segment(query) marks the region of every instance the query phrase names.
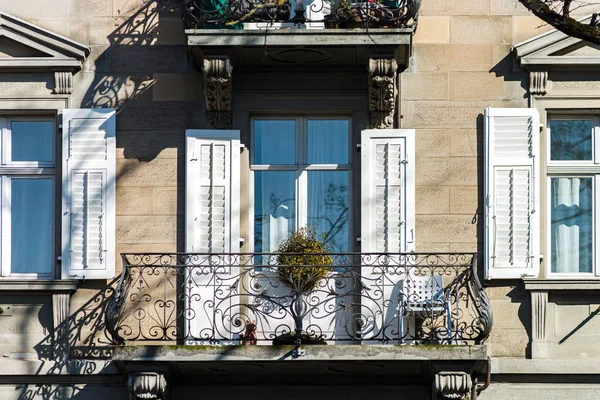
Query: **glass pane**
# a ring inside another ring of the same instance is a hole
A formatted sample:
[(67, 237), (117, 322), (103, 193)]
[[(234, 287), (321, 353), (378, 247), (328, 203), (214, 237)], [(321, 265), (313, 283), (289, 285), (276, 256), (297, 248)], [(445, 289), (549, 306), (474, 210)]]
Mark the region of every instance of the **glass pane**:
[(11, 183), (11, 264), (12, 273), (51, 273), (53, 262), (53, 220), (52, 197), (52, 179), (22, 179), (12, 178)]
[(552, 272), (563, 273), (576, 273), (581, 272), (592, 273), (593, 251), (593, 236), (592, 213), (593, 201), (592, 178), (570, 178), (551, 178), (551, 234)]
[(551, 140), (551, 160), (592, 160), (592, 124), (590, 120), (550, 120)]
[(255, 164), (296, 164), (296, 120), (254, 120), (254, 140), (253, 147)]
[(254, 247), (256, 252), (273, 252), (277, 250), (279, 244), (295, 231), (296, 208), (295, 189), (295, 171), (262, 171), (255, 173), (255, 216), (255, 232)]
[(54, 160), (52, 142), (53, 130), (51, 122), (32, 121), (24, 122), (18, 122), (14, 121), (11, 125), (12, 132), (11, 137), (12, 147), (11, 145), (12, 161), (28, 161), (51, 162)]
[(349, 128), (347, 120), (308, 120), (308, 164), (348, 164), (348, 144)]
[(348, 240), (349, 232), (348, 222), (349, 214), (349, 196), (348, 191), (349, 171), (308, 171), (308, 226), (316, 229), (317, 233), (323, 236), (324, 240), (334, 252), (344, 252), (349, 251), (349, 244)]

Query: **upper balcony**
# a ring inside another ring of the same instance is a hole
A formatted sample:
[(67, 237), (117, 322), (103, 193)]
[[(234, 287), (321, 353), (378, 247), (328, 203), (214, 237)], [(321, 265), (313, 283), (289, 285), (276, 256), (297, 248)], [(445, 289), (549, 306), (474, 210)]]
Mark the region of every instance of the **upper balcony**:
[(492, 324), (490, 304), (478, 279), (475, 266), (476, 254), (469, 253), (427, 254), (420, 253), (392, 254), (329, 253), (325, 254), (175, 254), (123, 254), (123, 271), (107, 312), (107, 327), (115, 342), (121, 344), (259, 345), (288, 344), (299, 346), (309, 344), (443, 344), (450, 345), (481, 344), (489, 335)]
[(197, 68), (202, 69), (204, 60), (216, 57), (229, 59), (234, 67), (262, 65), (355, 65), (366, 66), (371, 58), (395, 59), (400, 71), (406, 67), (411, 53), (412, 36), (417, 26), (420, 0), (387, 0), (383, 1), (319, 0), (187, 0), (185, 11), (186, 34)]

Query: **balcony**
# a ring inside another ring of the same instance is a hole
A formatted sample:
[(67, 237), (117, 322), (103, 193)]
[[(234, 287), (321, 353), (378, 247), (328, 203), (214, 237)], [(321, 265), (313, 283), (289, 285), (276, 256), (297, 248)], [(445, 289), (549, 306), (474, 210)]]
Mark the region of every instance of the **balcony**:
[(317, 259), (327, 261), (316, 263), (314, 254), (164, 254), (142, 253), (138, 254), (122, 254), (123, 268), (117, 288), (110, 301), (106, 319), (107, 328), (116, 344), (142, 345), (265, 345), (290, 344), (297, 347), (313, 344), (340, 345), (425, 344), (458, 346), (483, 343), (490, 333), (493, 321), (489, 301), (477, 277), (476, 264), (477, 255), (473, 253), (451, 253), (369, 254), (351, 253), (318, 255)]

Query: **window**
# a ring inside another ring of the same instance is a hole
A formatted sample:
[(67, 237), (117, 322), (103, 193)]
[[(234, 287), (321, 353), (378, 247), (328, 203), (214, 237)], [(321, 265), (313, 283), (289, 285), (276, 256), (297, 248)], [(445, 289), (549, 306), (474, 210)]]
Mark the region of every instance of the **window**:
[(600, 118), (589, 115), (558, 115), (549, 117), (547, 159), (548, 207), (547, 248), (550, 253), (550, 274), (564, 275), (573, 274), (594, 276), (600, 272), (595, 266), (595, 233), (599, 220), (593, 206), (597, 200), (597, 192), (600, 175), (600, 154), (597, 147), (599, 144)]
[(21, 277), (54, 277), (55, 246), (55, 208), (56, 138), (53, 118), (45, 118), (9, 117), (11, 118), (0, 118), (1, 140), (0, 187), (0, 222), (2, 238), (0, 269), (2, 276)]
[(333, 252), (350, 252), (350, 183), (351, 173), (350, 144), (350, 120), (345, 118), (299, 117), (295, 118), (255, 118), (252, 123), (252, 167), (254, 179), (254, 252), (273, 252), (289, 234), (304, 226), (315, 228), (318, 234), (322, 234)]

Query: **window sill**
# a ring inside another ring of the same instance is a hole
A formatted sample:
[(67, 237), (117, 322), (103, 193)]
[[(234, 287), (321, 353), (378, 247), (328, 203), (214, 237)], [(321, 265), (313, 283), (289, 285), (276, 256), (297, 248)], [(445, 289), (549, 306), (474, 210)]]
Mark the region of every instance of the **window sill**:
[(585, 279), (579, 278), (561, 278), (539, 279), (524, 279), (525, 289), (529, 291), (558, 291), (562, 290), (577, 291), (583, 291), (600, 290), (600, 278), (589, 278)]
[(12, 279), (0, 279), (0, 292), (29, 292), (33, 291), (40, 292), (75, 292), (77, 289), (79, 281), (75, 280), (34, 280)]

